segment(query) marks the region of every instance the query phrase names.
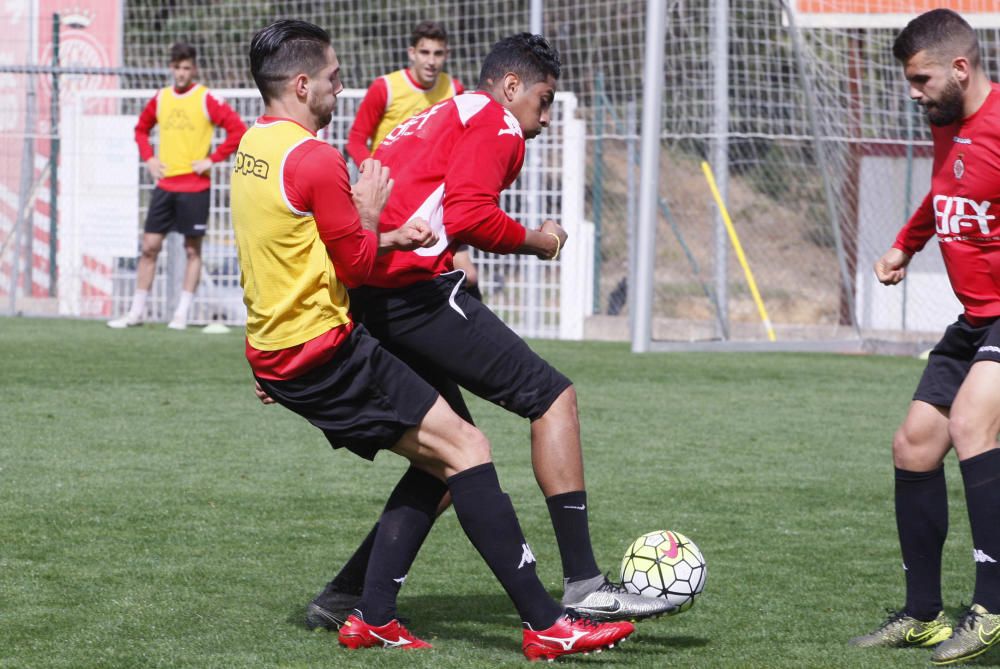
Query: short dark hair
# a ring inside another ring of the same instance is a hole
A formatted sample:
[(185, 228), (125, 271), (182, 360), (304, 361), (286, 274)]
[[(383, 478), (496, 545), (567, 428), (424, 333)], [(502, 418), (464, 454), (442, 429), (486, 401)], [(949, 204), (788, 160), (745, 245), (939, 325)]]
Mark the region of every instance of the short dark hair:
[(905, 63), (917, 53), (926, 50), (936, 55), (950, 58), (965, 56), (973, 67), (979, 67), (981, 62), (979, 43), (974, 29), (957, 13), (948, 9), (934, 9), (920, 15), (909, 22), (896, 38), (893, 45), (893, 54), (898, 61)]
[(547, 42), (544, 37), (524, 32), (503, 39), (494, 44), (483, 63), (478, 84), (479, 88), (485, 88), (509, 72), (517, 74), (528, 85), (544, 80), (548, 76), (558, 79), (561, 69), (561, 65), (558, 51)]
[(172, 45), (170, 49), (170, 64), (178, 63), (185, 60), (191, 60), (195, 65), (197, 62), (197, 53), (195, 48), (190, 44), (183, 42), (177, 42)]
[(321, 69), (326, 62), (326, 49), (330, 47), (331, 39), (328, 32), (314, 24), (298, 20), (282, 19), (274, 22), (257, 32), (252, 39), (249, 52), (251, 74), (263, 98), (266, 103), (280, 96), (282, 85), (290, 78), (301, 72), (313, 74)]
[(426, 39), (444, 42), (446, 45), (448, 39), (446, 29), (439, 24), (432, 21), (423, 21), (416, 25), (412, 32), (410, 42), (410, 46), (415, 47), (422, 39)]

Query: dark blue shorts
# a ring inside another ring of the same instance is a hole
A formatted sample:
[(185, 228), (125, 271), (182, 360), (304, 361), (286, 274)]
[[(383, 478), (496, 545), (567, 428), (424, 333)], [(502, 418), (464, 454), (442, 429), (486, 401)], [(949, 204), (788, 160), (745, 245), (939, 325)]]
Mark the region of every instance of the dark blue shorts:
[(388, 449), (395, 445), (408, 429), (418, 426), (439, 396), (435, 389), (385, 349), (358, 324), (330, 361), (294, 379), (278, 381), (257, 378), (258, 383), (275, 401), (303, 417), (322, 431), (333, 448), (344, 448), (371, 461), (380, 449)]
[(524, 341), (487, 307), (463, 289), (464, 272), (454, 271), (431, 280), (396, 289), (363, 287), (349, 291), (353, 317), (365, 326), (381, 343), (434, 386), (460, 416), (472, 422), (456, 384), (479, 396), (531, 421), (544, 415), (555, 400), (571, 385), (571, 381), (534, 352)]
[(166, 234), (171, 231), (176, 231), (187, 237), (200, 237), (206, 235), (210, 206), (210, 190), (195, 192), (175, 192), (154, 188), (150, 201), (144, 228), (145, 233)]
[(928, 361), (913, 398), (941, 407), (950, 407), (973, 363), (985, 360), (1000, 361), (1000, 319), (979, 327), (971, 326), (964, 316), (959, 316), (958, 320), (947, 328), (942, 338), (931, 351)]

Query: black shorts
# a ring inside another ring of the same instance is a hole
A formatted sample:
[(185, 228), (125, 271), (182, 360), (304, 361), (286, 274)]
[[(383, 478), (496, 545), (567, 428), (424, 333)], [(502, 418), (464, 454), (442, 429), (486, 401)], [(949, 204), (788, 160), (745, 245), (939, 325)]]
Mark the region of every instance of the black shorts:
[(468, 410), (463, 414), (447, 391), (447, 385), (456, 383), (477, 395), (523, 417), (533, 420), (542, 416), (572, 382), (539, 356), (493, 312), (462, 289), (464, 272), (454, 271), (431, 280), (396, 289), (362, 287), (350, 291), (352, 314), (384, 345), (437, 388), (457, 413), (468, 420)]
[(210, 190), (198, 192), (173, 192), (154, 187), (148, 210), (144, 228), (145, 233), (165, 234), (173, 230), (187, 237), (203, 237), (207, 231), (207, 224), (210, 208)]
[(942, 338), (930, 352), (927, 364), (913, 398), (938, 406), (950, 407), (972, 364), (984, 360), (1000, 361), (1000, 319), (979, 327), (971, 326), (964, 316), (959, 316), (958, 320), (947, 328)]
[(303, 417), (322, 431), (333, 448), (345, 448), (362, 457), (373, 460), (378, 450), (393, 447), (407, 430), (418, 425), (439, 396), (433, 388), (388, 352), (358, 324), (330, 361), (294, 379), (279, 381), (256, 378), (260, 385), (274, 400)]

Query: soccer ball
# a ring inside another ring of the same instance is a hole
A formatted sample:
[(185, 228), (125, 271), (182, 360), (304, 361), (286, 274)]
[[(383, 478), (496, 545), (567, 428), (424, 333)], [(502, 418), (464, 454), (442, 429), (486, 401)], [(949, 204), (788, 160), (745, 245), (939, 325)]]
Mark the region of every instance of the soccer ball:
[(661, 597), (677, 607), (672, 613), (679, 613), (692, 607), (696, 596), (702, 592), (705, 583), (707, 572), (705, 561), (698, 547), (688, 537), (676, 532), (663, 530), (651, 532), (641, 536), (630, 545), (626, 552), (621, 565), (621, 580), (628, 592), (650, 597)]

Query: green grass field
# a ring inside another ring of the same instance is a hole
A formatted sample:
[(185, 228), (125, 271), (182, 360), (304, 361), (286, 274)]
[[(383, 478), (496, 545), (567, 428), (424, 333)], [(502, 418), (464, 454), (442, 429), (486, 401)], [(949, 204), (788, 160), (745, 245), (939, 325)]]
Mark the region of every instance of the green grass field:
[[(329, 448), (320, 433), (286, 410), (256, 402), (240, 336), (168, 331), (163, 325), (114, 332), (98, 322), (0, 319), (0, 375), (4, 396), (0, 413), (0, 668), (53, 667), (521, 667), (519, 622), (515, 612), (449, 512), (440, 519), (412, 570), (399, 602), (414, 631), (436, 645), (429, 653), (342, 650), (333, 634), (309, 632), (302, 623), (304, 607), (365, 535), (404, 465), (401, 459), (385, 453), (372, 464)], [(845, 640), (879, 623), (885, 607), (902, 604), (902, 576), (892, 508), (891, 435), (906, 408), (923, 364), (915, 359), (797, 354), (633, 354), (619, 344), (533, 342), (537, 350), (576, 382), (580, 400), (594, 545), (602, 568), (616, 571), (624, 549), (639, 534), (662, 527), (682, 531), (699, 544), (708, 562), (705, 595), (686, 614), (643, 623), (623, 649), (566, 663), (592, 667), (925, 667), (929, 651), (852, 649)], [(559, 560), (544, 503), (531, 475), (526, 423), (476, 398), (469, 404), (493, 445), (502, 483), (512, 497), (548, 588), (561, 593)], [(971, 595), (973, 573), (968, 528), (957, 465), (947, 462), (953, 527), (946, 549), (945, 599), (950, 614)], [(1000, 651), (978, 663), (1000, 665)]]

